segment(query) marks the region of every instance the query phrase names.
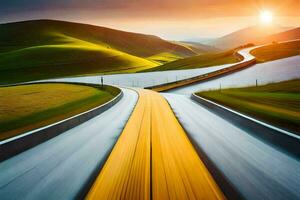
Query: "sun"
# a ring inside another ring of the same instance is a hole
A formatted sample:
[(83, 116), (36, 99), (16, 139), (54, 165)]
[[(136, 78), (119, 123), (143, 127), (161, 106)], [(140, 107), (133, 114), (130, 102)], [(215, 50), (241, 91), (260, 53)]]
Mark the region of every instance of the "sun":
[(260, 13), (260, 19), (261, 23), (266, 24), (271, 24), (273, 20), (273, 15), (271, 11), (267, 10), (262, 10)]

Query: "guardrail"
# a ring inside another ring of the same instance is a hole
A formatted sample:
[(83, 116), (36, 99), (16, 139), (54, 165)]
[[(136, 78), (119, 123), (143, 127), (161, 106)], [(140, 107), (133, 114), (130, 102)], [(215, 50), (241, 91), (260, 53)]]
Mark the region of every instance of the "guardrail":
[[(97, 107), (74, 116), (55, 123), (23, 134), (0, 142), (0, 162), (35, 146), (52, 138), (60, 134), (93, 118), (107, 110), (117, 103), (123, 96), (121, 88), (119, 94), (114, 98), (108, 102), (104, 104)], [(94, 87), (97, 85), (91, 84), (86, 84), (74, 83), (76, 84), (84, 85), (88, 85)], [(73, 83), (65, 83), (68, 84), (73, 84)]]
[(239, 63), (226, 68), (221, 69), (216, 71), (201, 75), (197, 76), (187, 79), (173, 82), (161, 84), (159, 85), (148, 87), (145, 89), (150, 89), (159, 92), (165, 91), (188, 85), (213, 79), (221, 76), (226, 75), (230, 73), (233, 73), (251, 66), (255, 64), (256, 64), (256, 59), (251, 59), (251, 60)]
[(246, 115), (242, 114), (227, 107), (218, 104), (214, 102), (198, 96), (194, 93), (190, 96), (193, 100), (204, 106), (213, 112), (224, 118), (232, 123), (237, 126), (247, 130), (247, 132), (256, 137), (261, 139), (266, 142), (272, 145), (276, 148), (279, 148), (284, 151), (292, 155), (298, 159), (300, 159), (300, 136), (282, 129), (275, 127), (271, 125), (255, 119)]

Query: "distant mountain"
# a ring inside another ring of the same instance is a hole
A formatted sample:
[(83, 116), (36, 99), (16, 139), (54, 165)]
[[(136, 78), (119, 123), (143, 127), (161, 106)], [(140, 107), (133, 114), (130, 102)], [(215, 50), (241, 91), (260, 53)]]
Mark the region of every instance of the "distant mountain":
[(187, 39), (186, 39), (183, 41), (195, 43), (208, 44), (215, 40), (217, 38), (189, 38)]
[(186, 46), (167, 41), (155, 36), (127, 32), (101, 27), (84, 24), (50, 20), (34, 20), (29, 21), (10, 23), (0, 25), (0, 82), (7, 83), (49, 78), (78, 75), (100, 73), (112, 73), (133, 72), (157, 66), (159, 62), (149, 58), (156, 55), (168, 55), (168, 57), (180, 58), (197, 54), (192, 49)]
[(218, 48), (226, 49), (235, 48), (235, 47), (249, 43), (254, 43), (263, 38), (269, 35), (279, 33), (291, 29), (291, 27), (273, 26), (262, 26), (256, 25), (258, 26), (254, 26), (239, 30), (230, 34), (229, 34), (217, 39), (209, 44)]
[(282, 41), (286, 41), (291, 40), (300, 39), (300, 27), (297, 27), (297, 28), (286, 31), (279, 33), (271, 35), (268, 36), (260, 40), (261, 43), (266, 43), (275, 41), (279, 42)]

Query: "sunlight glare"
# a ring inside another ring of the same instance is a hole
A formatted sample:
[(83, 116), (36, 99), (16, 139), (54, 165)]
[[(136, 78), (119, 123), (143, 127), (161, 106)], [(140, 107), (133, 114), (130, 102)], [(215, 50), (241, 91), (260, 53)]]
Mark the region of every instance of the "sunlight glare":
[(272, 12), (271, 12), (268, 10), (264, 10), (260, 12), (260, 19), (263, 24), (268, 24), (272, 23), (273, 19), (273, 15)]

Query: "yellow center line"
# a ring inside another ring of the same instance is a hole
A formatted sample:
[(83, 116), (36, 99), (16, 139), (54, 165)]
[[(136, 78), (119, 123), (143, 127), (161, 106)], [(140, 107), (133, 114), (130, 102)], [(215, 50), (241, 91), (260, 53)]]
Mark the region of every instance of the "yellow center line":
[(225, 199), (223, 194), (215, 182), (205, 166), (198, 156), (196, 152), (183, 129), (177, 120), (167, 102), (159, 93), (148, 90), (139, 90), (139, 100), (133, 112), (120, 137), (98, 177), (88, 194), (86, 199), (128, 199), (132, 200), (149, 199)]

